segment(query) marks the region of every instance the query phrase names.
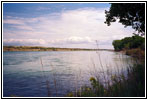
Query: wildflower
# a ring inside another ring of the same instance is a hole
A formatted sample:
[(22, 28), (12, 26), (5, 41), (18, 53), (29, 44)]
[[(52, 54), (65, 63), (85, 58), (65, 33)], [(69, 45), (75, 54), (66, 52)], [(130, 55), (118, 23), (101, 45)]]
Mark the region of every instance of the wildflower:
[(112, 80), (115, 80), (116, 78), (115, 74), (114, 76), (113, 74), (111, 77)]
[(90, 91), (90, 88), (86, 88), (87, 91)]
[(68, 93), (67, 97), (68, 96), (69, 97), (73, 97), (74, 96), (73, 93)]
[(124, 81), (125, 77), (124, 74), (123, 76), (122, 74), (121, 77)]
[(96, 78), (92, 77), (91, 76), (90, 81), (95, 81), (95, 79)]
[(104, 88), (104, 93), (106, 93), (106, 90)]

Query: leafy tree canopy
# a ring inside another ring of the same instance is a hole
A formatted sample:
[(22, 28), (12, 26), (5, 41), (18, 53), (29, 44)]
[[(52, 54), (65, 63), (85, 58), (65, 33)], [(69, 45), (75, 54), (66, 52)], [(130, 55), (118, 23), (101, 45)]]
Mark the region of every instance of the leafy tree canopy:
[(144, 50), (145, 48), (145, 38), (144, 38), (140, 36), (136, 35), (131, 37), (126, 37), (120, 40), (114, 40), (112, 43), (114, 47), (114, 49), (118, 51), (119, 50), (127, 49), (140, 48)]
[(126, 26), (124, 27), (130, 26), (138, 32), (138, 34), (143, 35), (145, 34), (145, 3), (112, 3), (109, 11), (105, 11), (106, 16), (106, 20), (105, 22), (108, 26), (111, 25), (111, 22), (116, 22), (114, 21), (120, 20), (118, 21), (124, 25)]

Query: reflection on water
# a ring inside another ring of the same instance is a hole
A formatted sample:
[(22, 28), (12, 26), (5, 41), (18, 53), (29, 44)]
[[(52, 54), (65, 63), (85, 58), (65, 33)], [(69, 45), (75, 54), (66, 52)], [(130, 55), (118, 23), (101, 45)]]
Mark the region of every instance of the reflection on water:
[[(50, 96), (63, 96), (67, 93), (71, 91), (75, 91), (76, 88), (78, 88), (83, 85), (90, 85), (89, 78), (92, 76), (97, 76), (97, 74), (101, 74), (102, 71), (107, 72), (109, 72), (105, 75), (108, 76), (108, 73), (116, 73), (120, 71), (125, 71), (128, 66), (132, 64), (130, 59), (131, 58), (127, 56), (120, 53), (113, 52), (109, 51), (99, 51), (97, 54), (96, 51), (67, 51), (63, 52), (59, 51), (47, 52), (43, 51), (45, 52), (4, 52), (3, 55), (3, 96), (8, 96), (12, 95), (30, 97), (41, 97), (48, 96), (48, 91), (50, 94)], [(49, 81), (48, 88), (46, 83), (47, 79)], [(100, 57), (102, 59), (99, 59), (99, 55)], [(42, 66), (43, 63), (43, 68)], [(102, 81), (103, 83), (103, 78)]]

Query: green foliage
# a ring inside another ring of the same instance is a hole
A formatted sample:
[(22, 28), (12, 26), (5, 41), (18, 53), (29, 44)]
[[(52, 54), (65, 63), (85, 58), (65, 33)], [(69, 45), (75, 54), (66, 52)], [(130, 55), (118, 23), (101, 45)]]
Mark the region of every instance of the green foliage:
[(74, 94), (71, 92), (66, 95), (68, 97), (74, 97)]
[(17, 97), (17, 96), (12, 94), (12, 95), (9, 96), (11, 97)]
[(82, 91), (81, 91), (78, 93), (80, 94), (80, 92), (82, 93), (81, 94), (82, 95), (77, 95), (83, 97), (96, 97), (96, 95), (93, 90), (92, 88), (85, 86), (83, 88), (82, 86)]
[(112, 44), (113, 44), (115, 50), (121, 50), (122, 48), (122, 41), (120, 40), (114, 40)]
[(97, 96), (103, 96), (104, 95), (104, 91), (105, 89), (103, 85), (97, 80), (95, 78), (91, 77), (90, 80), (91, 84), (93, 88), (92, 88), (94, 92), (96, 95)]
[(114, 21), (119, 20), (119, 22), (126, 26), (133, 26), (131, 27), (140, 33), (142, 34), (140, 35), (144, 35), (145, 31), (145, 3), (111, 3), (111, 6), (109, 11), (105, 11), (106, 17), (106, 21), (104, 22), (108, 25), (111, 25), (111, 22), (116, 22)]
[(129, 48), (137, 48), (144, 44), (145, 43), (145, 39), (142, 37), (135, 35), (137, 36), (133, 36), (132, 38), (131, 47)]
[(141, 37), (142, 36), (134, 35), (136, 36), (128, 37), (123, 38), (125, 39), (118, 40), (114, 40), (112, 43), (114, 47), (114, 48), (116, 51), (126, 49), (131, 49), (140, 47), (140, 48), (144, 49), (145, 45), (144, 46), (145, 42), (145, 38)]

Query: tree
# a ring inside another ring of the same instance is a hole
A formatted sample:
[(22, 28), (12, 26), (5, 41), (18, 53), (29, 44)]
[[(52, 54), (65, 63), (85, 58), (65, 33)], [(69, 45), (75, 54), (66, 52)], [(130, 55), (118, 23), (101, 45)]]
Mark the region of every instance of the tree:
[(106, 16), (106, 20), (105, 22), (108, 26), (111, 25), (111, 22), (116, 22), (114, 21), (120, 20), (118, 21), (124, 25), (126, 26), (124, 27), (130, 26), (138, 32), (138, 34), (143, 35), (145, 34), (145, 3), (112, 3), (109, 11), (105, 11)]
[(123, 45), (122, 49), (123, 48), (128, 49), (132, 48), (130, 47), (132, 42), (132, 38), (130, 37), (126, 37), (121, 40)]
[(132, 39), (131, 48), (137, 48), (141, 46), (145, 43), (145, 39), (144, 38), (137, 35), (133, 36), (132, 35)]
[(114, 40), (112, 43), (114, 47), (114, 48), (116, 51), (121, 50), (122, 50), (122, 41), (120, 40)]
[(144, 42), (145, 44), (145, 38), (144, 38), (140, 36), (136, 35), (131, 37), (126, 37), (120, 40), (114, 40), (112, 43), (114, 47), (115, 50), (117, 51), (125, 49), (129, 49), (140, 48), (144, 50), (145, 49), (144, 46), (145, 48)]

